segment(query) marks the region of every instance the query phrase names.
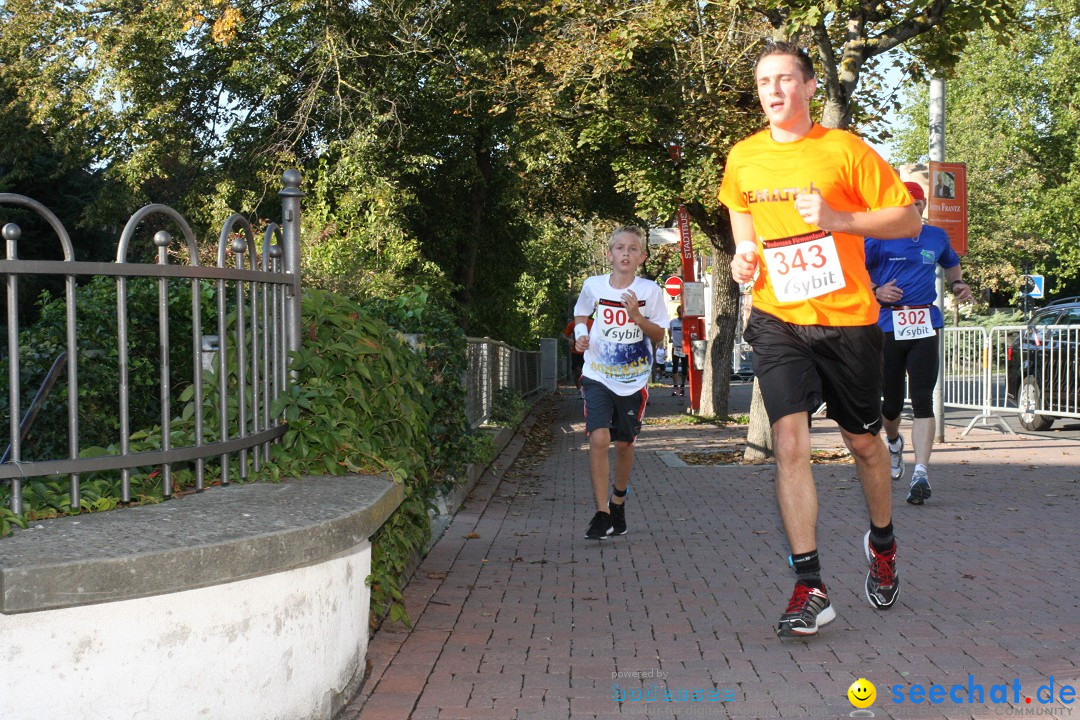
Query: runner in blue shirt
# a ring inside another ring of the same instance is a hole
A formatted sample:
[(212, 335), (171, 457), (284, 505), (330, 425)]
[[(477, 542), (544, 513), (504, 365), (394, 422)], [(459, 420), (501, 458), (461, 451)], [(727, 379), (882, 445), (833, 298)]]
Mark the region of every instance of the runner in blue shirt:
[[(950, 246), (947, 234), (940, 228), (925, 224), (917, 237), (893, 240), (865, 239), (866, 263), (875, 296), (881, 305), (878, 323), (884, 333), (883, 358), (884, 375), (882, 413), (891, 461), (891, 475), (894, 480), (903, 477), (905, 468), (903, 457), (904, 442), (900, 432), (900, 416), (905, 394), (905, 373), (908, 380), (914, 416), (912, 434), (916, 465), (909, 485), (908, 502), (919, 506), (932, 495), (927, 472), (935, 431), (932, 395), (938, 376), (938, 331), (945, 325), (942, 313), (936, 305), (936, 266), (941, 266), (950, 289), (960, 303), (972, 298), (970, 287), (963, 281), (959, 258)], [(905, 182), (921, 215), (926, 205), (924, 190), (918, 183)]]

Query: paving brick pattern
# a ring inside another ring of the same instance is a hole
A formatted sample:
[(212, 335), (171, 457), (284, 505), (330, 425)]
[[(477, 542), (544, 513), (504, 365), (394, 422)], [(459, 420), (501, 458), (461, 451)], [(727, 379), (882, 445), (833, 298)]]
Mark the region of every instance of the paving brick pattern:
[[(1061, 704), (1061, 690), (1080, 686), (1080, 585), (1077, 538), (1080, 449), (1074, 443), (974, 430), (964, 439), (953, 426), (932, 461), (933, 498), (920, 508), (905, 504), (906, 485), (895, 484), (894, 513), (902, 590), (897, 606), (885, 613), (872, 609), (863, 592), (866, 564), (860, 541), (869, 524), (853, 464), (816, 464), (820, 506), (819, 539), (824, 575), (838, 618), (811, 640), (781, 642), (772, 631), (794, 585), (772, 489), (773, 466), (668, 466), (664, 451), (731, 448), (744, 431), (674, 423), (646, 424), (638, 443), (624, 536), (599, 543), (582, 537), (593, 510), (580, 400), (566, 388), (540, 404), (523, 426), (552, 432), (548, 455), (531, 468), (508, 467), (523, 443), (517, 437), (485, 476), (404, 591), (413, 629), (388, 623), (371, 638), (369, 675), (360, 693), (341, 715), (342, 720), (532, 719), (847, 717), (854, 709), (845, 694), (852, 681), (864, 676), (878, 688), (871, 710), (877, 718), (978, 718), (1080, 715), (1080, 704)], [(659, 420), (679, 417), (686, 401), (661, 390), (651, 396), (647, 416)], [(939, 684), (963, 701), (911, 702), (910, 690)], [(815, 422), (814, 448), (840, 448), (841, 439), (830, 421)], [(1039, 704), (1035, 693), (1053, 677), (1055, 703)], [(995, 685), (1009, 684), (1009, 703), (991, 703)], [(637, 700), (668, 691), (682, 701)], [(1012, 702), (1013, 681), (1020, 682), (1019, 702)]]

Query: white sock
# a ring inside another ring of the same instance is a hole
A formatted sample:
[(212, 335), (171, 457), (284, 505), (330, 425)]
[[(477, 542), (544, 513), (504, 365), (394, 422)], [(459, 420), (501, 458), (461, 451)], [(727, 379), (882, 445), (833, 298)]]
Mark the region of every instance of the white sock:
[(889, 450), (892, 452), (897, 452), (901, 449), (902, 443), (902, 438), (898, 435), (895, 442), (887, 439)]
[(913, 473), (917, 473), (921, 470), (925, 475), (927, 472), (927, 468), (925, 465), (921, 464), (916, 464)]

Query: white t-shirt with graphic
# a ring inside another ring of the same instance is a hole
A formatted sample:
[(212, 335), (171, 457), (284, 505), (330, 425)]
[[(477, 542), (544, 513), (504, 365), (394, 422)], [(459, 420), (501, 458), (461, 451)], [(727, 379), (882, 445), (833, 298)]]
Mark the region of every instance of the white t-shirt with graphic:
[(683, 346), (682, 321), (680, 317), (676, 317), (670, 321), (669, 326), (673, 349), (673, 356), (678, 357), (685, 357), (685, 352)]
[(655, 282), (636, 276), (628, 288), (618, 289), (611, 286), (609, 274), (586, 278), (574, 310), (574, 316), (588, 316), (595, 311), (594, 321), (590, 334), (590, 344), (584, 355), (583, 376), (601, 383), (620, 396), (628, 396), (645, 387), (650, 378), (653, 360), (652, 345), (639, 326), (630, 319), (621, 298), (628, 290), (632, 290), (638, 298), (641, 313), (648, 320), (666, 329), (669, 321), (662, 291)]

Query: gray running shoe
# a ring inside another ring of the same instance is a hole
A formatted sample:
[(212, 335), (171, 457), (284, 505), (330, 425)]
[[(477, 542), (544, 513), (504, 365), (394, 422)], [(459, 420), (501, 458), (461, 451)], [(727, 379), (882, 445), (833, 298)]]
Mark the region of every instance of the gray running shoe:
[(899, 438), (900, 441), (898, 450), (894, 452), (890, 442), (886, 442), (889, 451), (890, 461), (890, 475), (893, 480), (899, 479), (904, 476), (905, 469), (905, 465), (903, 457), (904, 443), (902, 434)]
[(926, 472), (918, 468), (914, 473), (909, 488), (909, 492), (906, 499), (908, 503), (915, 505), (922, 505), (926, 499), (931, 498), (931, 489)]

